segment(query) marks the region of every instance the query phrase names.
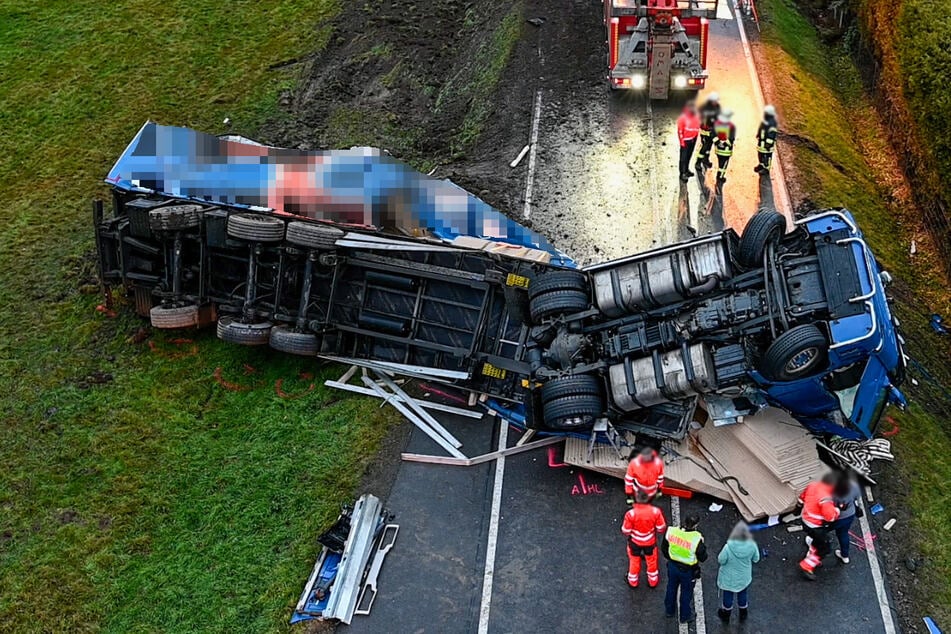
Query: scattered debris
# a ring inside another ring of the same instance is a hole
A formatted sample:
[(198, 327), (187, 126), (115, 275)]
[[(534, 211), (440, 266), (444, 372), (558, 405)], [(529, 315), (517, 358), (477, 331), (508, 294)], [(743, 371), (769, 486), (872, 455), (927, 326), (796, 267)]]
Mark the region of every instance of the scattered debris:
[(938, 314), (932, 314), (930, 320), (930, 325), (935, 332), (940, 335), (944, 335), (948, 334), (949, 330), (943, 325), (944, 320), (942, 316)]
[(317, 539), (323, 547), (296, 606), (290, 621), (294, 623), (307, 620), (334, 620), (349, 624), (355, 614), (368, 615), (377, 594), (377, 579), (386, 555), (394, 544), (399, 530), (399, 525), (388, 523), (391, 517), (376, 496), (364, 493), (351, 508), (344, 508), (334, 525)]
[(897, 519), (895, 518), (890, 518), (886, 523), (883, 528), (890, 531), (893, 526), (897, 523)]
[(942, 634), (942, 632), (931, 617), (922, 617), (929, 634)]
[(530, 148), (530, 145), (526, 144), (519, 153), (514, 160), (510, 162), (510, 168), (516, 168), (521, 161), (528, 152)]
[(871, 514), (874, 515), (881, 513), (884, 509), (884, 507), (879, 503), (875, 503), (870, 509)]
[(709, 512), (718, 512), (722, 510), (723, 509), (723, 505), (715, 502), (712, 502), (708, 508)]
[(791, 525), (787, 526), (787, 532), (793, 533), (794, 532), (799, 532), (803, 530), (803, 526), (798, 524), (796, 525)]
[(546, 22), (546, 18), (542, 17), (533, 17), (535, 18), (530, 18), (526, 20), (526, 22), (536, 27), (540, 27)]

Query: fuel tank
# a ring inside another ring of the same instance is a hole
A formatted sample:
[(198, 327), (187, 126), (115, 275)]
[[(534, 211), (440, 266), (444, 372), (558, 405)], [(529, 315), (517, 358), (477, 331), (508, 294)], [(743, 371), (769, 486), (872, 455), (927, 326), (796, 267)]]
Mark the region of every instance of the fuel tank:
[(716, 377), (712, 353), (706, 344), (696, 344), (682, 348), (636, 359), (628, 359), (609, 368), (609, 383), (613, 402), (620, 410), (631, 411), (658, 404), (681, 399), (694, 394), (710, 392), (716, 389)]

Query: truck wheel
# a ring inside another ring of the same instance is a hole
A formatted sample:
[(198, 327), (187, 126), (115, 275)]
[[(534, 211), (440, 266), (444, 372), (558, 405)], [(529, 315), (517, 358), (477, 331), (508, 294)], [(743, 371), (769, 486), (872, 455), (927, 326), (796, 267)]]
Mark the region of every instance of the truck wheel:
[(762, 265), (763, 257), (767, 244), (772, 240), (777, 240), (784, 234), (786, 225), (785, 218), (779, 213), (772, 211), (763, 211), (752, 216), (746, 225), (740, 239), (736, 259), (743, 266), (747, 268), (756, 268)]
[(150, 314), (150, 320), (153, 327), (160, 329), (173, 329), (197, 326), (199, 321), (199, 313), (197, 305), (191, 305), (178, 307), (172, 306), (160, 306), (151, 307)]
[(588, 293), (588, 281), (586, 276), (581, 272), (570, 270), (555, 270), (540, 274), (529, 284), (528, 291), (531, 299), (555, 290), (573, 290)]
[(571, 396), (596, 396), (600, 398), (603, 392), (601, 381), (595, 376), (588, 374), (575, 375), (556, 378), (544, 383), (541, 388), (542, 402), (546, 404), (560, 398)]
[(279, 325), (271, 328), (270, 333), (269, 343), (272, 348), (282, 352), (304, 356), (314, 356), (320, 351), (320, 337), (314, 333), (298, 331), (287, 325)]
[(305, 223), (305, 222), (294, 221), (287, 224), (286, 241), (301, 247), (326, 250), (333, 249), (336, 241), (344, 236), (345, 232), (339, 228), (326, 225)]
[(229, 215), (227, 223), (227, 233), (229, 237), (256, 242), (274, 242), (283, 240), (285, 228), (284, 223), (280, 219), (262, 214), (246, 213)]
[(268, 322), (246, 323), (239, 321), (234, 316), (225, 316), (220, 318), (217, 324), (217, 336), (224, 341), (240, 345), (252, 346), (267, 345), (269, 341), (272, 324)]
[(604, 402), (599, 396), (587, 395), (577, 395), (559, 398), (543, 405), (543, 416), (546, 426), (551, 429), (562, 430), (578, 430), (588, 428), (593, 424), (595, 418), (602, 414), (604, 410)]
[(818, 327), (812, 324), (805, 324), (790, 329), (782, 334), (770, 344), (760, 363), (760, 372), (767, 378), (774, 381), (792, 381), (817, 374), (826, 367), (828, 358), (828, 340)]
[(574, 313), (586, 310), (590, 305), (588, 292), (571, 289), (562, 289), (549, 291), (530, 300), (530, 311), (533, 322), (541, 323), (544, 319), (558, 315)]
[(149, 225), (152, 232), (170, 231), (181, 230), (197, 227), (201, 221), (202, 207), (194, 204), (183, 204), (163, 207), (151, 210), (148, 215)]

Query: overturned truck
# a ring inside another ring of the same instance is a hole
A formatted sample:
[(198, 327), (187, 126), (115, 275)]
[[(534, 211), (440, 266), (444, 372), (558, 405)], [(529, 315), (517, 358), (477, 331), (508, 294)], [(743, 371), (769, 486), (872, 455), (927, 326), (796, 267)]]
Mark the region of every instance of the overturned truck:
[(240, 205), (184, 200), (163, 194), (115, 187), (113, 213), (107, 217), (100, 203), (94, 209), (102, 283), (131, 293), (137, 310), (157, 328), (172, 329), (216, 324), (217, 336), (233, 344), (268, 346), (287, 353), (325, 358), (455, 385), (524, 407), (529, 427), (580, 432), (604, 417), (618, 427), (657, 437), (683, 437), (698, 396), (756, 394), (789, 411), (812, 430), (852, 437), (870, 437), (886, 403), (904, 401), (897, 389), (904, 367), (901, 343), (886, 300), (882, 275), (851, 214), (838, 208), (800, 218), (788, 233), (785, 218), (771, 211), (753, 215), (740, 237), (731, 229), (582, 269), (559, 266), (530, 249), (494, 249), (465, 240), (399, 235), (366, 226), (344, 225)]
[(324, 153), (289, 150), (147, 122), (105, 179), (113, 186), (113, 211), (107, 218), (102, 203), (95, 204), (95, 228), (101, 276), (108, 298), (119, 287), (133, 297), (137, 312), (159, 329), (216, 326), (218, 337), (233, 344), (270, 347), (291, 354), (323, 357), (391, 373), (450, 383), (523, 408), (527, 425), (557, 431), (584, 431), (606, 417), (614, 426), (658, 437), (682, 437), (699, 397), (753, 398), (785, 408), (811, 429), (856, 438), (871, 436), (887, 402), (904, 402), (897, 388), (905, 369), (900, 338), (888, 308), (882, 275), (852, 216), (842, 208), (820, 211), (799, 219), (788, 233), (785, 219), (772, 211), (753, 215), (740, 237), (731, 229), (579, 270), (544, 239), (448, 181), (425, 176), (370, 147)]

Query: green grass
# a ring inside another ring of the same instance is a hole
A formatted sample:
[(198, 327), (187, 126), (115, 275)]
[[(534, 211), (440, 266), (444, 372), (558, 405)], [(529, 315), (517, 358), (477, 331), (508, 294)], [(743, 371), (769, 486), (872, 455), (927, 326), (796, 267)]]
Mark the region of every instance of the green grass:
[[(0, 456), (0, 631), (138, 632), (281, 631), (317, 552), (315, 538), (352, 494), (389, 421), (374, 403), (328, 391), (320, 383), (335, 370), (316, 370), (316, 363), (226, 346), (207, 333), (180, 347), (161, 334), (152, 339), (157, 351), (131, 338), (143, 324), (126, 305), (114, 321), (94, 311), (99, 299), (88, 292), (94, 273), (89, 205), (92, 196), (108, 194), (100, 179), (146, 118), (219, 132), (221, 119), (230, 116), (237, 131), (248, 134), (276, 113), (276, 97), (296, 80), (293, 68), (269, 72), (268, 66), (319, 49), (328, 38), (327, 21), (340, 9), (336, 0), (213, 2), (209, 0), (110, 3), (99, 0), (37, 3), (0, 0), (0, 294)], [(226, 379), (252, 387), (247, 391), (229, 392), (212, 377), (218, 366)], [(278, 397), (274, 385), (280, 378), (287, 393), (316, 388), (297, 400)], [(317, 372), (316, 378), (299, 378), (302, 371)], [(101, 373), (114, 379), (97, 385)], [(258, 369), (247, 376), (244, 363)]]
[(444, 101), (464, 102), (469, 104), (467, 113), (452, 143), (453, 154), (461, 154), (480, 136), (484, 124), (491, 112), (493, 94), (517, 42), (521, 36), (524, 23), (524, 6), (522, 2), (516, 2), (497, 27), (479, 48), (474, 57), (471, 67), (464, 68), (444, 85), (437, 99), (435, 108), (437, 113)]
[[(858, 72), (845, 51), (821, 45), (814, 29), (788, 0), (763, 0), (763, 45), (781, 116), (781, 129), (810, 140), (820, 148), (818, 153), (805, 144), (793, 146), (793, 163), (803, 189), (821, 206), (846, 206), (854, 213), (877, 257), (897, 279), (892, 291), (897, 300), (893, 308), (902, 321), (910, 353), (948, 386), (949, 341), (938, 338), (925, 323), (931, 311), (947, 314), (951, 306), (951, 292), (933, 253), (921, 252), (912, 258), (908, 250), (917, 224), (907, 188), (895, 165), (895, 154), (868, 98), (863, 94)], [(898, 465), (910, 487), (908, 504), (913, 520), (912, 537), (929, 563), (917, 572), (921, 614), (930, 614), (940, 623), (951, 623), (951, 551), (942, 546), (951, 532), (951, 431), (946, 422), (946, 405), (928, 396), (923, 378), (921, 386), (903, 385), (914, 401), (908, 413), (893, 413), (902, 431), (892, 439)]]

